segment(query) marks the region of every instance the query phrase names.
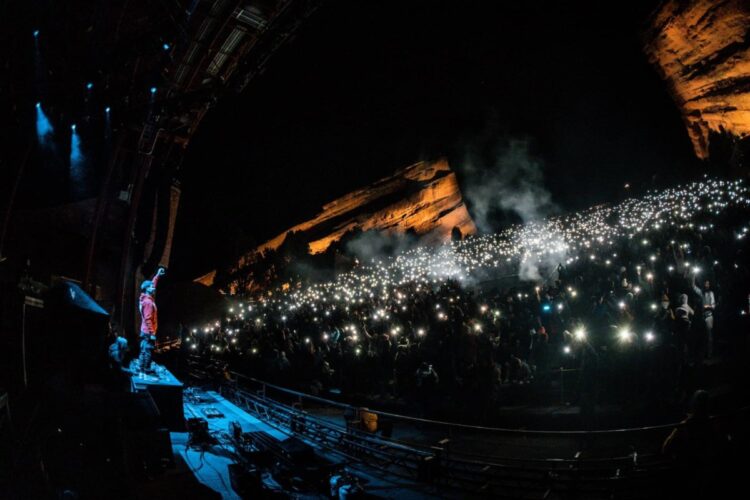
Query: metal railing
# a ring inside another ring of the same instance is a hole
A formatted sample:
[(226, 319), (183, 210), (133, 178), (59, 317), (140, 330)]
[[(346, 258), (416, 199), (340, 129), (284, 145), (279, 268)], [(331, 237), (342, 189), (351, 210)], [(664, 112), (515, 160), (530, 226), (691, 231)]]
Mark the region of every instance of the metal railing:
[[(616, 435), (654, 431), (670, 431), (682, 423), (673, 423), (633, 428), (628, 428), (601, 430), (547, 430), (515, 429), (485, 426), (435, 420), (393, 413), (381, 410), (369, 409), (367, 411), (381, 416), (411, 422), (441, 426), (454, 429), (463, 429), (503, 434), (510, 434), (532, 436), (587, 436), (592, 435), (597, 436)], [(260, 380), (232, 371), (231, 375), (241, 381), (257, 384), (266, 394), (268, 387), (301, 400), (314, 401), (329, 406), (344, 409), (358, 409), (359, 407), (345, 403), (339, 402), (298, 391)]]
[[(546, 449), (550, 439), (562, 438), (579, 442), (582, 438), (599, 440), (603, 437), (646, 436), (658, 451), (664, 436), (682, 423), (637, 428), (596, 431), (542, 431), (498, 428), (437, 421), (363, 408), (297, 391), (234, 373), (235, 381), (222, 387), (223, 394), (259, 418), (287, 432), (291, 431), (309, 441), (346, 459), (362, 462), (388, 473), (450, 487), (473, 494), (506, 495), (511, 491), (522, 492), (524, 496), (545, 497), (551, 492), (593, 496), (615, 495), (625, 498), (643, 498), (655, 495), (663, 489), (674, 472), (672, 460), (657, 453), (640, 453), (634, 449), (628, 454), (590, 457), (576, 453), (573, 457), (547, 458), (479, 452), (454, 447), (454, 438), (448, 438), (432, 443), (380, 435), (363, 430), (350, 423), (358, 421), (363, 410), (383, 418), (423, 426), (437, 427), (447, 431), (454, 428), (499, 438), (497, 448), (504, 451), (503, 442), (509, 438), (533, 441), (533, 447)], [(304, 408), (306, 402), (340, 410), (335, 416), (316, 414), (313, 407)], [(338, 418), (348, 414), (349, 421)]]

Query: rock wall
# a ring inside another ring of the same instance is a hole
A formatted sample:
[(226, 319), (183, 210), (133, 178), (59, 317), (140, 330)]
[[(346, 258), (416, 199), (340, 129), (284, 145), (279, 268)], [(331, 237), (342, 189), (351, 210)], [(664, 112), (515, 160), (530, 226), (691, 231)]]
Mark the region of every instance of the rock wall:
[(743, 139), (750, 134), (750, 0), (668, 0), (651, 17), (645, 36), (645, 51), (652, 63), (669, 86), (671, 92), (680, 109), (697, 156), (703, 160), (709, 157), (709, 140), (711, 132), (728, 133)]
[[(445, 159), (434, 162), (420, 162), (400, 170), (388, 177), (382, 179), (365, 188), (354, 191), (323, 206), (321, 211), (313, 218), (288, 229), (249, 252), (240, 259), (235, 270), (243, 268), (256, 253), (278, 248), (284, 241), (288, 233), (295, 232), (304, 234), (309, 244), (309, 253), (314, 254), (325, 252), (333, 242), (337, 241), (348, 232), (354, 230), (369, 231), (374, 230), (389, 233), (404, 233), (410, 230), (427, 240), (446, 241), (450, 239), (452, 230), (457, 227), (464, 236), (476, 233), (476, 227), (464, 203), (456, 177)], [(215, 271), (194, 280), (209, 286), (214, 283)]]

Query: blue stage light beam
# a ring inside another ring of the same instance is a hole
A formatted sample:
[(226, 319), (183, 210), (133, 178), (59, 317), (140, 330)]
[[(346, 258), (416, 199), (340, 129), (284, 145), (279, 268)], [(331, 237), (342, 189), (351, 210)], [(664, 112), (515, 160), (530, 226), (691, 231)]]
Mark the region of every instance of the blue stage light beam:
[(104, 110), (104, 134), (108, 147), (111, 140), (112, 134), (111, 108), (110, 106), (106, 106)]
[(51, 123), (45, 114), (42, 108), (41, 102), (36, 102), (36, 127), (39, 144), (46, 145), (51, 138), (53, 132), (53, 128)]
[(72, 173), (75, 179), (80, 172), (76, 172), (77, 168), (81, 167), (83, 160), (83, 155), (81, 149), (80, 136), (79, 138), (75, 123), (71, 127), (71, 139), (70, 162)]

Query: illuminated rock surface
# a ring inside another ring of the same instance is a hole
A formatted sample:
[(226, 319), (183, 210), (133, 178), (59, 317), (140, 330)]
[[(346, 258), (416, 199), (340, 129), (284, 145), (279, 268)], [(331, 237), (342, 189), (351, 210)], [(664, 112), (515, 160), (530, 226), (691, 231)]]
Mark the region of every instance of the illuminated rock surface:
[(653, 14), (646, 36), (645, 50), (651, 62), (667, 82), (674, 98), (680, 108), (697, 156), (705, 160), (709, 155), (709, 134), (726, 132), (742, 139), (750, 134), (750, 3), (746, 0), (700, 0), (684, 1), (672, 0), (666, 2)]
[[(476, 233), (476, 227), (464, 203), (455, 174), (444, 159), (434, 162), (420, 162), (400, 170), (388, 177), (382, 179), (365, 188), (354, 191), (323, 206), (321, 211), (313, 219), (300, 223), (269, 240), (241, 258), (237, 265), (238, 270), (244, 267), (256, 253), (278, 248), (284, 241), (289, 232), (303, 233), (309, 243), (310, 254), (325, 252), (331, 244), (339, 240), (349, 231), (380, 231), (390, 234), (412, 232), (428, 241), (440, 242), (449, 240), (453, 229), (458, 228), (464, 236)], [(195, 280), (209, 286), (213, 284), (216, 272), (212, 272)]]

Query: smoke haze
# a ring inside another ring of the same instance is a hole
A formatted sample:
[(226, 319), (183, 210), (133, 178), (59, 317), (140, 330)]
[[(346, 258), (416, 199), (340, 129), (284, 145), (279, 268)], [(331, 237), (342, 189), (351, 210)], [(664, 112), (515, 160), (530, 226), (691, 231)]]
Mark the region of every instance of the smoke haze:
[[(520, 223), (527, 224), (543, 219), (559, 211), (544, 183), (543, 162), (531, 154), (529, 141), (525, 139), (512, 138), (503, 141), (495, 148), (492, 160), (481, 159), (478, 154), (469, 154), (461, 168), (464, 180), (462, 190), (477, 227), (484, 233), (494, 233), (502, 229), (502, 221), (507, 219), (508, 214), (514, 215)], [(565, 255), (556, 254), (544, 256), (538, 259), (530, 256), (521, 261), (518, 271), (520, 279), (536, 281), (554, 270), (558, 263), (565, 260)], [(562, 239), (555, 235), (548, 235), (553, 239)]]
[(543, 164), (541, 160), (533, 157), (529, 152), (529, 140), (517, 139), (509, 139), (496, 148), (494, 159), (489, 165), (475, 155), (469, 155), (461, 168), (464, 180), (463, 193), (469, 204), (476, 224), (484, 232), (496, 232), (499, 228), (494, 220), (500, 212), (511, 212), (517, 215), (521, 222), (526, 223), (541, 219), (557, 211), (549, 192), (544, 186)]

